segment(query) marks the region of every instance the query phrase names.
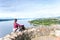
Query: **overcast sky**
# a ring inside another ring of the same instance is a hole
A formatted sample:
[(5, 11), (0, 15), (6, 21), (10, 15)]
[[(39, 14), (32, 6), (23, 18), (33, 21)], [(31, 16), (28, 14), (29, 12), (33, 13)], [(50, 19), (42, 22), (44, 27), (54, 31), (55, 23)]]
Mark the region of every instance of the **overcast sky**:
[(60, 16), (60, 0), (0, 0), (0, 18), (12, 17), (13, 18), (35, 18), (48, 17), (53, 17)]

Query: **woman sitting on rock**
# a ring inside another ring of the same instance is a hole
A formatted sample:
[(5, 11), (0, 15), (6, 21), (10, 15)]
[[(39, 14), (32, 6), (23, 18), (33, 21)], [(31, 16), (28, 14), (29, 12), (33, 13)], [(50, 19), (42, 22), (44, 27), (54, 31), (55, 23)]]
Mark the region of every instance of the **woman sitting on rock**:
[(15, 19), (14, 23), (14, 27), (13, 31), (16, 32), (19, 28), (19, 31), (22, 30), (20, 31), (24, 30), (25, 30), (25, 29), (24, 25), (21, 25), (17, 23), (17, 19)]

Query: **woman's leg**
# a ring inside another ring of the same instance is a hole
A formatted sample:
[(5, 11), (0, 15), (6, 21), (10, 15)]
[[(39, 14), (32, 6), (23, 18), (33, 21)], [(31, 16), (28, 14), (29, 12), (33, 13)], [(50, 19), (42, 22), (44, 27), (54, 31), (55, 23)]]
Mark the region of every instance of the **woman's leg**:
[(17, 28), (15, 28), (14, 27), (13, 32), (16, 32), (17, 30)]

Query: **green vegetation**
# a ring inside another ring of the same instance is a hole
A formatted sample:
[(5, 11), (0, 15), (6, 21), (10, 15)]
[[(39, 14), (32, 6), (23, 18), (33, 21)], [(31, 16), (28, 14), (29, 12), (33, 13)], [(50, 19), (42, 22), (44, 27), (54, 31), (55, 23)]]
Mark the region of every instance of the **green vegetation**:
[(40, 18), (42, 19), (37, 19), (30, 21), (30, 24), (37, 25), (47, 25), (56, 24), (60, 24), (60, 20), (56, 18)]

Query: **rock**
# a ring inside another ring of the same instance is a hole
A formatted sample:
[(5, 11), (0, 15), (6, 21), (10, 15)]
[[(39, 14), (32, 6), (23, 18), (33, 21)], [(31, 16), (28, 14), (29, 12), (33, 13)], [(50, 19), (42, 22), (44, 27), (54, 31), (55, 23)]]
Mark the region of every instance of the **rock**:
[[(50, 32), (51, 28), (47, 27), (43, 26), (45, 27), (32, 28), (31, 29), (25, 30), (21, 32), (22, 31), (18, 32), (12, 32), (12, 33), (5, 36), (4, 39), (7, 40), (7, 39), (10, 40), (30, 40), (36, 37), (44, 36), (48, 36), (49, 35), (51, 31)], [(51, 34), (52, 34), (52, 33), (51, 32)]]
[(60, 30), (55, 30), (55, 35), (58, 37), (60, 37)]
[(16, 37), (19, 36), (15, 33), (10, 36)]
[(12, 36), (8, 34), (9, 35), (7, 35), (3, 38), (8, 38)]
[(18, 36), (24, 34), (22, 32), (18, 32), (17, 34)]
[(9, 38), (4, 38), (6, 39), (2, 39), (5, 40), (13, 40)]
[(53, 31), (51, 31), (49, 35), (50, 36), (55, 36), (55, 32)]

